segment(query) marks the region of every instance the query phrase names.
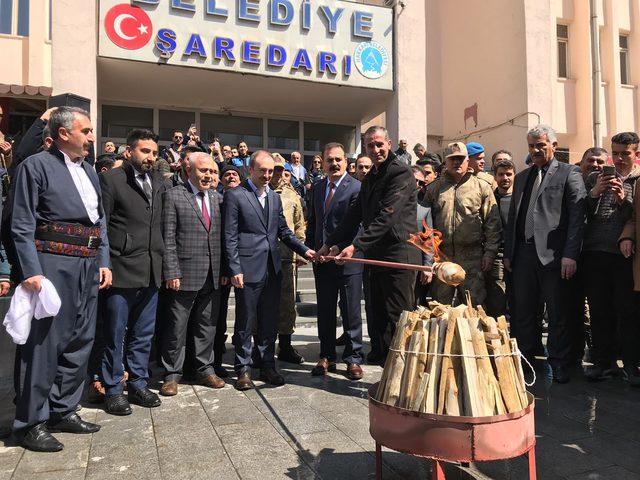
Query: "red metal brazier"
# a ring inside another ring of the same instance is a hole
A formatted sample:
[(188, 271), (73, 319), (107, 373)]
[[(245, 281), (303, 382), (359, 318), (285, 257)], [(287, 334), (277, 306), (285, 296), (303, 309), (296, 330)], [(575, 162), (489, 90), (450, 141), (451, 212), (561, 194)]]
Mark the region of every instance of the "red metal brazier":
[(378, 480), (382, 480), (382, 457), (381, 446), (412, 455), (432, 459), (435, 480), (445, 480), (441, 461), (458, 462), (470, 462), (500, 460), (516, 457), (527, 453), (529, 464), (529, 480), (536, 480), (534, 409), (534, 397), (528, 392), (529, 405), (520, 412), (486, 417), (453, 416), (421, 413), (407, 410), (378, 402), (375, 398), (378, 386), (377, 382), (369, 388), (370, 433), (376, 442), (376, 474)]

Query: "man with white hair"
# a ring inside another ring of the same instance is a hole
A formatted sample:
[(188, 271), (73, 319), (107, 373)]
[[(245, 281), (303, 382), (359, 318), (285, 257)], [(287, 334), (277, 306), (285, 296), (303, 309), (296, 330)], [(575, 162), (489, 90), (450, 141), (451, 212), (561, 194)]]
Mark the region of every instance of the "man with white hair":
[(548, 125), (539, 125), (528, 131), (527, 140), (532, 166), (517, 174), (514, 181), (513, 194), (505, 233), (504, 268), (513, 272), (515, 307), (511, 320), (511, 327), (523, 354), (532, 362), (536, 355), (544, 354), (537, 318), (538, 307), (543, 301), (546, 305), (549, 318), (547, 349), (548, 361), (552, 368), (554, 380), (560, 383), (568, 383), (571, 346), (570, 330), (566, 318), (566, 304), (568, 281), (576, 272), (584, 228), (586, 192), (580, 169), (576, 166), (560, 162), (555, 158), (557, 143), (556, 132)]
[(194, 355), (193, 364), (196, 370), (196, 376), (198, 384), (211, 388), (222, 388), (226, 383), (215, 374), (213, 350), (216, 324), (219, 314), (222, 241), (222, 221), (220, 209), (221, 198), (216, 190), (219, 180), (218, 165), (211, 156), (202, 152), (195, 152), (190, 155), (186, 168), (188, 181), (169, 190), (163, 196), (163, 233), (165, 244), (165, 253), (163, 261), (163, 277), (170, 296), (166, 323), (162, 338), (161, 356), (166, 377), (159, 393), (165, 396), (175, 396), (178, 392), (178, 383), (181, 379), (185, 362), (186, 340), (189, 331), (193, 335)]

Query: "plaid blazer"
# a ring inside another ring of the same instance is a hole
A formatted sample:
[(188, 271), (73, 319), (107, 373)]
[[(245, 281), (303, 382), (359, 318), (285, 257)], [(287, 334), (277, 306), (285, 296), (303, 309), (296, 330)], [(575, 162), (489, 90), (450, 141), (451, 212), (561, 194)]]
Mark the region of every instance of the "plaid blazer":
[(208, 194), (211, 223), (210, 231), (206, 231), (201, 209), (189, 184), (181, 184), (166, 191), (163, 196), (163, 234), (165, 246), (165, 253), (163, 259), (163, 280), (169, 280), (179, 278), (181, 282), (180, 290), (197, 291), (203, 287), (209, 271), (212, 271), (214, 286), (218, 288), (221, 271), (222, 241), (220, 204), (221, 198), (217, 192), (209, 190)]

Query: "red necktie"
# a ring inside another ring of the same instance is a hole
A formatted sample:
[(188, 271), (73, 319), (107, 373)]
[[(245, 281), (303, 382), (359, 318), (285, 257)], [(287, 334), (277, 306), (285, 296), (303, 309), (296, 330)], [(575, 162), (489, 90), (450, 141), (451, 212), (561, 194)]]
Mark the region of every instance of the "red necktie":
[(203, 217), (206, 230), (209, 231), (210, 229), (211, 223), (211, 219), (209, 214), (205, 205), (205, 193), (201, 191), (197, 194), (200, 196), (201, 200), (201, 207), (202, 215)]
[(329, 209), (334, 193), (335, 184), (333, 182), (329, 182), (328, 189), (329, 187), (329, 192), (325, 200), (324, 209), (324, 213), (326, 217), (326, 215)]

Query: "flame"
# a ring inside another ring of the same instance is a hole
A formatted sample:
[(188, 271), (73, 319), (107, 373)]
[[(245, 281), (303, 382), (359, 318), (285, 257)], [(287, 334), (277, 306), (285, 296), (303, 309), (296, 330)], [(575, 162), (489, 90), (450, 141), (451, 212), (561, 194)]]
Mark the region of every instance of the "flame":
[(441, 251), (439, 247), (442, 242), (442, 234), (440, 231), (430, 228), (424, 219), (422, 222), (424, 228), (424, 232), (418, 232), (411, 234), (408, 242), (416, 247), (426, 254), (433, 256), (434, 262), (439, 262), (446, 259), (446, 257)]

